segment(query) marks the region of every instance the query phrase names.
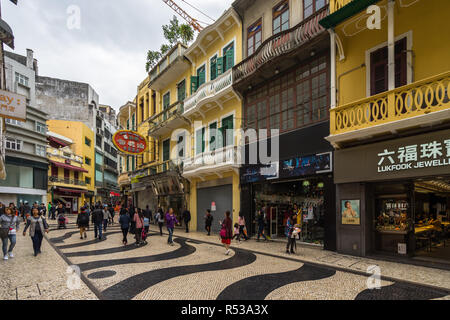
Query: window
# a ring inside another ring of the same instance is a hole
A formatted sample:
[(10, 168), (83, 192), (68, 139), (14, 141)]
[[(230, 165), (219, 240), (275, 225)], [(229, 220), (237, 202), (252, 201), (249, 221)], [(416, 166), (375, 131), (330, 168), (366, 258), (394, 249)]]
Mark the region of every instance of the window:
[(225, 72), (230, 69), (234, 66), (234, 42), (232, 42), (223, 49), (223, 72)]
[(52, 165), (51, 168), (51, 176), (54, 177), (58, 177), (58, 167), (57, 167), (54, 165)]
[(9, 138), (7, 138), (6, 141), (6, 149), (16, 151), (20, 151), (22, 150), (23, 142), (20, 140)]
[(260, 20), (248, 28), (247, 33), (247, 56), (249, 56), (253, 54), (261, 44), (262, 40), (262, 21), (260, 18)]
[(91, 164), (91, 159), (87, 157), (85, 157), (85, 164), (90, 166)]
[[(370, 53), (370, 74), (371, 96), (388, 90), (388, 49), (387, 46)], [(406, 53), (407, 47), (407, 42), (405, 37), (395, 43), (395, 87), (399, 87), (407, 84), (407, 57)]]
[(326, 5), (326, 0), (303, 0), (304, 18), (305, 19), (321, 9)]
[(85, 138), (85, 145), (88, 145), (86, 146), (91, 147), (91, 140), (86, 137)]
[(36, 146), (36, 155), (43, 156), (41, 157), (46, 157), (46, 148), (45, 146), (37, 145)]
[(91, 183), (91, 178), (87, 177), (85, 177), (85, 183), (88, 185), (92, 184)]
[(210, 59), (210, 79), (211, 81), (215, 79), (218, 75), (217, 68), (217, 55), (216, 55)]
[(163, 110), (166, 110), (170, 105), (170, 92), (167, 92), (163, 97)]
[(276, 34), (282, 31), (289, 29), (289, 0), (285, 0), (276, 6), (273, 10), (273, 34)]
[(197, 69), (198, 84), (198, 88), (199, 87), (206, 82), (206, 66), (204, 65)]
[(224, 147), (235, 144), (234, 143), (233, 139), (234, 135), (234, 116), (232, 115), (230, 116), (222, 119), (222, 126), (220, 130), (221, 136), (220, 135), (222, 144), (221, 142), (219, 145)]
[(170, 159), (170, 139), (166, 139), (168, 140), (163, 141), (163, 162), (171, 160)]
[(29, 87), (29, 78), (23, 75), (16, 72), (15, 75), (15, 79), (16, 83), (22, 84), (23, 85), (27, 87)]
[(185, 136), (184, 134), (180, 134), (178, 137), (177, 142), (178, 158), (180, 159), (184, 159), (185, 155), (185, 151), (184, 153), (185, 147)]
[(186, 81), (184, 80), (177, 85), (177, 98), (179, 102), (183, 102), (186, 97)]
[(196, 131), (196, 155), (203, 153), (205, 150), (205, 128), (202, 128)]
[(19, 126), (23, 126), (23, 125), (25, 122), (13, 119), (10, 119), (6, 118), (5, 121), (7, 124), (12, 125)]
[(217, 146), (218, 135), (217, 126), (217, 122), (215, 122), (209, 125), (209, 150), (212, 151), (216, 150)]
[(254, 89), (252, 94), (247, 96), (244, 112), (245, 116), (245, 127), (257, 129), (278, 129), (285, 132), (327, 119), (329, 115), (329, 79), (327, 67), (327, 56), (323, 55), (304, 62), (297, 69), (281, 75), (267, 83), (262, 87)]
[(36, 131), (40, 133), (45, 134), (47, 133), (47, 128), (46, 124), (40, 123), (41, 122), (36, 122)]

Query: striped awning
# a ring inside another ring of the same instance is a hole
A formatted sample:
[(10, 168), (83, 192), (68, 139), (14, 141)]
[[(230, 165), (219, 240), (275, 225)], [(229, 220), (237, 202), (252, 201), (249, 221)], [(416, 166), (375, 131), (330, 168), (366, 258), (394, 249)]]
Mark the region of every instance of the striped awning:
[(51, 164), (57, 167), (58, 167), (75, 171), (87, 173), (89, 172), (83, 168), (74, 166), (68, 164), (52, 161), (50, 161)]

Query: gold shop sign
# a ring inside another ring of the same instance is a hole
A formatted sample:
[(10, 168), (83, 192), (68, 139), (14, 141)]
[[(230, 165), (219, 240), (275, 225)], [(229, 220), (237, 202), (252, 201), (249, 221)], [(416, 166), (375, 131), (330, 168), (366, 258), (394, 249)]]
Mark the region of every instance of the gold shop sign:
[(3, 90), (0, 90), (0, 116), (6, 118), (13, 119), (21, 121), (26, 121), (26, 97), (22, 95), (17, 94)]

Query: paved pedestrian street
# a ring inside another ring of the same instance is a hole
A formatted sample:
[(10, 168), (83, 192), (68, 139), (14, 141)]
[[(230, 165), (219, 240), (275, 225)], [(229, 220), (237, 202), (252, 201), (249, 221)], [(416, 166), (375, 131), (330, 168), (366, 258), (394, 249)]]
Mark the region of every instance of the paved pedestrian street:
[[(175, 229), (175, 246), (167, 245), (167, 234), (159, 235), (156, 227), (152, 226), (147, 246), (135, 247), (133, 236), (129, 234), (127, 247), (121, 244), (122, 234), (117, 224), (108, 228), (104, 241), (95, 240), (92, 226), (86, 239), (81, 239), (72, 220), (67, 229), (57, 230), (54, 224), (47, 240), (43, 244), (43, 254), (34, 258), (29, 237), (19, 237), (14, 259), (1, 263), (12, 267), (6, 269), (10, 276), (2, 277), (1, 298), (9, 300), (20, 299), (50, 299), (167, 300), (293, 300), (412, 299), (450, 299), (450, 272), (396, 263), (390, 263), (343, 256), (316, 248), (298, 245), (296, 255), (284, 254), (285, 245), (281, 242), (257, 242), (253, 240), (232, 244), (232, 253), (227, 256), (217, 237), (195, 232), (187, 233), (183, 230)], [(381, 288), (370, 290), (367, 285), (367, 265), (376, 264), (380, 267), (382, 275)], [(78, 266), (81, 271), (81, 285), (75, 289), (68, 289), (68, 265)], [(431, 280), (422, 277), (428, 273), (442, 279), (440, 284), (427, 285)], [(29, 271), (19, 276), (14, 271), (26, 264)], [(397, 274), (389, 272), (395, 267)]]

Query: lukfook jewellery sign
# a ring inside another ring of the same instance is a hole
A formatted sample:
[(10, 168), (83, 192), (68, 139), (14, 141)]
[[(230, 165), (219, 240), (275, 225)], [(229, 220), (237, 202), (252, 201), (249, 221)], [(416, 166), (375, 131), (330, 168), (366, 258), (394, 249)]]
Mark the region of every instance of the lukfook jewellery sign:
[(448, 139), (441, 141), (436, 141), (436, 140), (426, 143), (401, 146), (395, 149), (389, 149), (387, 148), (378, 153), (378, 173), (382, 173), (427, 168), (450, 166), (450, 136)]

